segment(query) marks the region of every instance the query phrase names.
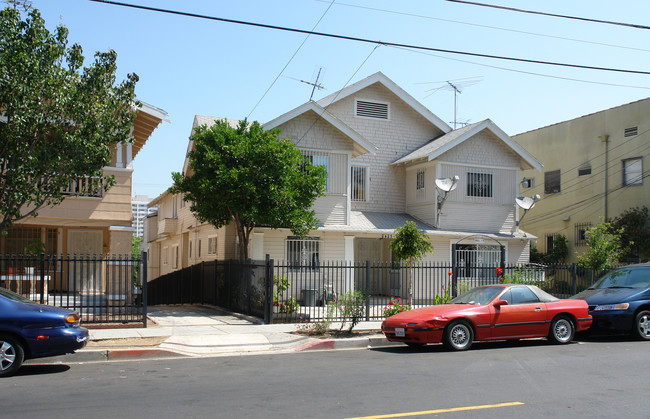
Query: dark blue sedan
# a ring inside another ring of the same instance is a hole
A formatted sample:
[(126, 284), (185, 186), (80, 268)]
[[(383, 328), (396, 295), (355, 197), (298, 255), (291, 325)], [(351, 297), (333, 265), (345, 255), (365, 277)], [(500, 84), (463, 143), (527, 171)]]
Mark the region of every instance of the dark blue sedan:
[(631, 333), (639, 339), (650, 340), (650, 263), (631, 265), (614, 270), (605, 275), (589, 288), (570, 298), (586, 300), (589, 306), (589, 313), (593, 318), (592, 329), (625, 332)]
[(61, 355), (73, 352), (84, 347), (88, 340), (88, 329), (79, 326), (80, 319), (79, 315), (73, 311), (61, 308), (38, 304), (4, 288), (0, 288), (0, 377), (12, 375), (19, 369), (23, 361), (29, 359)]

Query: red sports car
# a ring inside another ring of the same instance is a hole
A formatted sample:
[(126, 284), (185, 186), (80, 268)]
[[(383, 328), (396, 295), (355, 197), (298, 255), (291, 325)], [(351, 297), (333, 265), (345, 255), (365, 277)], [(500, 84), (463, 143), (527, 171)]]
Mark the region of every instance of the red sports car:
[(382, 324), (382, 331), (389, 341), (403, 342), (410, 346), (420, 346), (430, 343), (443, 343), (447, 348), (455, 350), (467, 350), (474, 340), (481, 341), (544, 337), (556, 343), (562, 344), (569, 343), (573, 338), (576, 331), (588, 330), (592, 322), (592, 318), (588, 313), (588, 304), (583, 300), (559, 299), (543, 291), (536, 286), (524, 285), (497, 284), (477, 287), (455, 298), (448, 303), (401, 312), (384, 320)]

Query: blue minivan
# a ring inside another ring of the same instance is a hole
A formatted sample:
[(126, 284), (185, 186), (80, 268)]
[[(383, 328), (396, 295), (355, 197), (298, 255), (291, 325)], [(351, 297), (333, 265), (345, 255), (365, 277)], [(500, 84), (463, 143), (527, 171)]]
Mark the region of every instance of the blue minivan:
[(586, 300), (589, 306), (589, 313), (593, 318), (591, 329), (632, 333), (636, 337), (643, 340), (650, 340), (650, 263), (642, 263), (623, 267), (613, 270), (602, 277), (590, 287), (570, 298)]

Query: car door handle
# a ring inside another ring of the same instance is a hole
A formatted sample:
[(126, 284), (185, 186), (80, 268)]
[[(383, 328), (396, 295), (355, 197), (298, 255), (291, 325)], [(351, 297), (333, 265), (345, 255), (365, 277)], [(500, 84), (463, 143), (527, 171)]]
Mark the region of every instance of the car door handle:
[(538, 312), (540, 312), (542, 310), (541, 307), (536, 307), (535, 311)]

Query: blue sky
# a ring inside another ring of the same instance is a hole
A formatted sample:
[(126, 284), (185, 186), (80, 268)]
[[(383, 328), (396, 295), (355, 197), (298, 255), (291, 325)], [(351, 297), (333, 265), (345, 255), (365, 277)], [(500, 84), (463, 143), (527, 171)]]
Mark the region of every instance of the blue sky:
[[(457, 120), (470, 123), (489, 118), (509, 134), (513, 135), (650, 96), (650, 76), (569, 68), (410, 50), (314, 36), (267, 29), (140, 10), (82, 0), (32, 0), (32, 5), (40, 10), (50, 31), (60, 22), (70, 30), (69, 41), (81, 44), (89, 63), (95, 51), (115, 50), (118, 54), (118, 79), (133, 71), (141, 77), (136, 89), (138, 99), (168, 111), (170, 122), (159, 126), (135, 160), (133, 194), (157, 196), (171, 185), (171, 172), (181, 170), (194, 115), (198, 114), (266, 122), (309, 100), (312, 87), (298, 80), (313, 81), (318, 68), (323, 68), (323, 89), (314, 94), (316, 100), (380, 70), (451, 126), (454, 118), (454, 96), (452, 90), (441, 88), (449, 80), (463, 91), (457, 97)], [(611, 68), (650, 71), (650, 30), (532, 15), (439, 0), (414, 1), (352, 0), (185, 0), (121, 0), (128, 3), (218, 17), (309, 30), (328, 33), (451, 50)], [(509, 0), (479, 0), (486, 3), (559, 14), (630, 23), (649, 24), (650, 13), (646, 0), (548, 0), (540, 3)]]

